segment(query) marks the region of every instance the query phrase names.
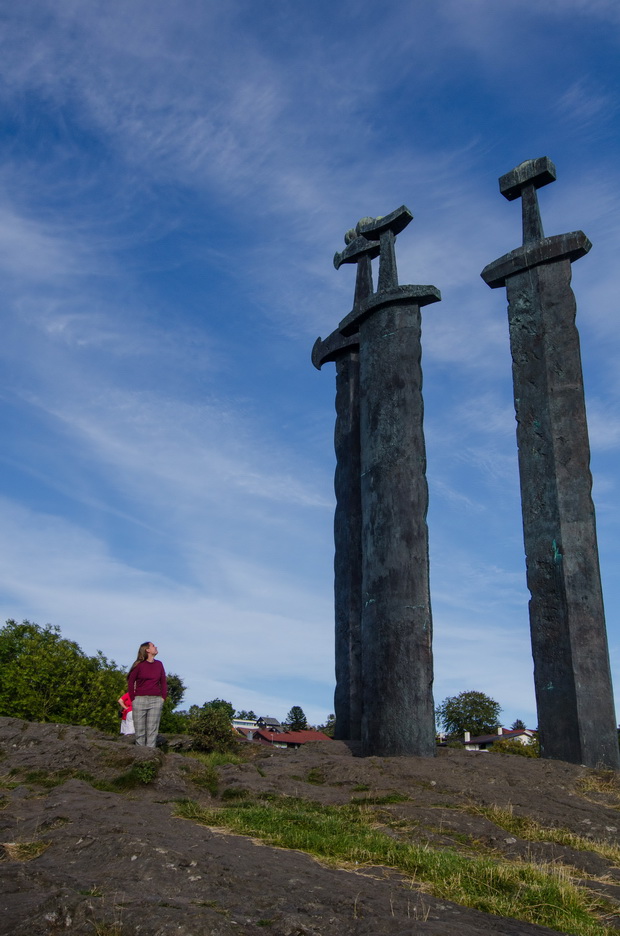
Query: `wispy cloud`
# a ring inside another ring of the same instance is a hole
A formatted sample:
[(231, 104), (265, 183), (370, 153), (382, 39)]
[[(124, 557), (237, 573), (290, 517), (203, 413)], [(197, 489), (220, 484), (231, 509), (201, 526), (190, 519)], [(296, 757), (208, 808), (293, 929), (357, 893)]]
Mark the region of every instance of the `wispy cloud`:
[(609, 94), (588, 86), (585, 79), (573, 83), (559, 99), (555, 106), (561, 118), (568, 120), (580, 128), (587, 128), (595, 124), (606, 123), (613, 120), (617, 112), (617, 99)]
[[(3, 531), (0, 541), (2, 609), (5, 616), (29, 617), (41, 623), (58, 623), (92, 653), (96, 648), (126, 664), (146, 632), (159, 635), (169, 669), (181, 673), (191, 689), (190, 701), (199, 702), (212, 697), (212, 683), (225, 681), (251, 686), (256, 672), (273, 684), (294, 674), (325, 683), (326, 707), (329, 703), (332, 664), (328, 637), (331, 627), (329, 603), (305, 589), (303, 583), (259, 564), (242, 563), (230, 554), (227, 561), (215, 546), (204, 560), (218, 562), (217, 575), (222, 578), (220, 595), (207, 596), (202, 585), (184, 586), (164, 574), (146, 570), (115, 559), (99, 538), (60, 518), (21, 509), (3, 499), (0, 503)], [(318, 637), (303, 653), (303, 671), (298, 649), (310, 629)], [(192, 647), (208, 647), (206, 664), (201, 663)]]

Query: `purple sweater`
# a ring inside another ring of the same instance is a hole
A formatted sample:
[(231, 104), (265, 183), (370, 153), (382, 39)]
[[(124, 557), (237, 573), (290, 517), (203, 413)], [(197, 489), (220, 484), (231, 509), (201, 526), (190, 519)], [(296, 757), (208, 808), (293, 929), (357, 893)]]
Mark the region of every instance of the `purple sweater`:
[(165, 671), (162, 663), (156, 660), (149, 662), (145, 660), (132, 669), (128, 676), (128, 690), (132, 700), (137, 696), (160, 696), (165, 700), (167, 696), (167, 684)]

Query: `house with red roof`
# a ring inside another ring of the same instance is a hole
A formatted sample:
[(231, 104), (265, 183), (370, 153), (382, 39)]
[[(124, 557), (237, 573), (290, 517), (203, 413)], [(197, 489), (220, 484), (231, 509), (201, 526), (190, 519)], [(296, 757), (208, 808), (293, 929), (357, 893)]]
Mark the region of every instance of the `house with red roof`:
[(310, 741), (328, 741), (332, 740), (327, 735), (322, 732), (314, 730), (287, 731), (275, 732), (262, 729), (254, 732), (253, 740), (265, 744), (281, 748), (290, 748), (295, 749)]

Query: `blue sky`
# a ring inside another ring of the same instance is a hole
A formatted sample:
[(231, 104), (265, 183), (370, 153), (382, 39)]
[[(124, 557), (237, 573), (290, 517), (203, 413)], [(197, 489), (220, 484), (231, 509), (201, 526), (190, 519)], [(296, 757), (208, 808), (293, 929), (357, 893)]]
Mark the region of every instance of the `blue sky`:
[(401, 282), (437, 285), (444, 300), (422, 311), (436, 701), (466, 689), (486, 691), (502, 705), (506, 725), (517, 717), (536, 725), (525, 579), (505, 291), (488, 289), (478, 275), (485, 265), (521, 243), (520, 208), (499, 196), (497, 178), (525, 159), (548, 155), (557, 165), (558, 181), (539, 193), (546, 234), (583, 229), (595, 246), (573, 269), (586, 388), (600, 552), (616, 696), (620, 695), (619, 337), (617, 252), (620, 243), (619, 8), (616, 0), (437, 0), (392, 0), (380, 6), (364, 0), (123, 1), (33, 0), (4, 7), (1, 45), (0, 256), (2, 330), (0, 344), (0, 616), (59, 625), (64, 635), (127, 665), (141, 640), (155, 640), (166, 668), (183, 676), (190, 704), (221, 696), (239, 707), (282, 718), (295, 703), (316, 723), (333, 710), (332, 564), (334, 369), (313, 369), (309, 354), (317, 335), (325, 337), (351, 308), (354, 269), (333, 270), (332, 256), (360, 217), (384, 214), (405, 203), (416, 217), (397, 244)]

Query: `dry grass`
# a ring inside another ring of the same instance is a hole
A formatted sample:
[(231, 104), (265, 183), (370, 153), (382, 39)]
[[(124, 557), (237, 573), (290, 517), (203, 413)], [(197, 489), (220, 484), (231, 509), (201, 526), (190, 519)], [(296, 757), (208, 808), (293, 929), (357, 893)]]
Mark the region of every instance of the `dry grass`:
[[(590, 773), (579, 780), (577, 786), (577, 791), (585, 800), (592, 801), (586, 794), (591, 793), (599, 794), (605, 796), (608, 802), (607, 803), (611, 808), (620, 809), (620, 777), (617, 772), (610, 770), (602, 770)], [(598, 799), (593, 802), (600, 802)]]
[(40, 841), (22, 842), (15, 842), (1, 843), (7, 858), (14, 861), (26, 862), (35, 859), (45, 852), (51, 843)]
[(620, 847), (603, 839), (595, 839), (586, 837), (562, 828), (545, 827), (530, 817), (515, 815), (511, 807), (487, 806), (469, 806), (466, 811), (475, 814), (483, 815), (499, 827), (524, 839), (531, 842), (552, 842), (563, 845), (579, 851), (587, 851), (595, 853), (616, 865), (620, 865)]

